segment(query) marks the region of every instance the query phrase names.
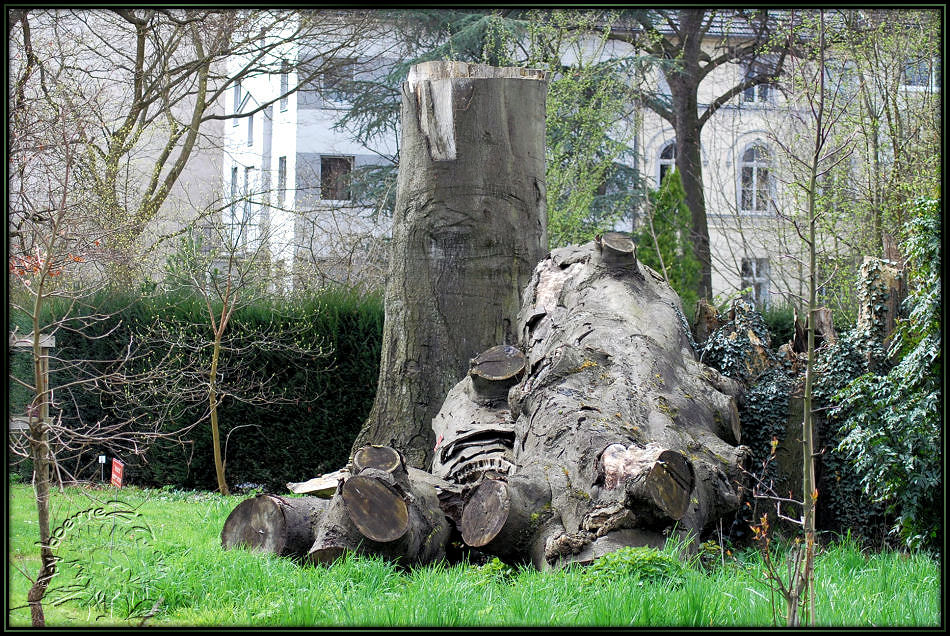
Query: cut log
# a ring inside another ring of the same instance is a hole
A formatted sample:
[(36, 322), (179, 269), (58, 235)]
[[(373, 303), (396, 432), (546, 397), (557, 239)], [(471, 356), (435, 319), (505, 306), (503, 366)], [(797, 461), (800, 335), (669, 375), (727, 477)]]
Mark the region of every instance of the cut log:
[(287, 488), (293, 493), (298, 494), (308, 494), (326, 499), (330, 498), (336, 491), (343, 480), (350, 475), (350, 471), (345, 468), (333, 472), (322, 475), (304, 482), (291, 482), (287, 484)]
[(460, 524), (460, 531), (464, 542), (468, 545), (499, 556), (510, 562), (525, 562), (530, 560), (532, 552), (543, 550), (544, 530), (549, 524), (553, 516), (550, 506), (551, 496), (546, 484), (522, 479), (515, 476), (509, 479), (484, 478), (474, 490), (465, 505)]
[(645, 449), (634, 445), (625, 448), (622, 444), (615, 443), (605, 448), (598, 461), (601, 474), (595, 484), (603, 483), (604, 490), (611, 490), (623, 485), (626, 493), (625, 506), (640, 517), (640, 521), (651, 525), (681, 520), (689, 505), (689, 498), (695, 484), (695, 478), (692, 466), (681, 453), (660, 448), (649, 443)]
[[(598, 242), (556, 250), (538, 266), (526, 293), (518, 324), (527, 361), (524, 378), (509, 391), (510, 416), (514, 421), (513, 467), (506, 475), (486, 477), (473, 489), (463, 510), (460, 529), (466, 544), (508, 560), (528, 559), (541, 568), (588, 559), (628, 542), (645, 545), (658, 543), (672, 526), (695, 535), (739, 505), (734, 482), (738, 475), (740, 429), (736, 401), (742, 387), (696, 360), (675, 293), (662, 280), (640, 274), (632, 248), (620, 235), (606, 235)], [(445, 430), (465, 424), (468, 436), (478, 428), (498, 427), (500, 405), (461, 400), (466, 391), (464, 379), (451, 393), (433, 426)]]
[(629, 234), (618, 232), (608, 232), (595, 236), (595, 245), (600, 252), (604, 262), (612, 265), (631, 266), (636, 266), (636, 246)]
[(413, 66), (402, 88), (400, 163), (395, 205), (379, 380), (374, 405), (352, 449), (368, 444), (385, 444), (401, 451), (411, 467), (429, 469), (435, 442), (430, 424), (448, 392), (467, 372), (471, 358), (497, 344), (515, 344), (517, 336), (513, 326), (530, 273), (546, 251), (544, 118), (547, 84), (544, 71), (453, 62), (427, 62)]
[(408, 528), (409, 520), (408, 507), (404, 497), (396, 490), (377, 477), (361, 474), (344, 481), (341, 493), (349, 516), (362, 535), (374, 541), (383, 542), (393, 541), (404, 535)]
[(526, 359), (523, 353), (515, 347), (510, 345), (498, 345), (487, 350), (472, 360), (469, 374), (472, 378), (473, 387), (479, 396), (488, 399), (506, 399), (508, 390), (519, 381), (524, 372)]
[(354, 466), (363, 466), (358, 474), (348, 477), (330, 501), (327, 511), (318, 525), (308, 556), (312, 563), (329, 564), (348, 552), (376, 554), (402, 565), (426, 564), (443, 557), (448, 540), (450, 527), (441, 508), (439, 496), (431, 479), (414, 478), (419, 472), (407, 470), (401, 455), (393, 448), (374, 446), (359, 449), (354, 457)]
[(221, 535), (222, 548), (227, 549), (242, 547), (273, 553), (282, 556), (305, 557), (313, 543), (315, 528), (328, 507), (328, 502), (324, 499), (313, 497), (290, 498), (267, 494), (262, 494), (239, 503), (225, 521)]
[(404, 460), (398, 451), (390, 447), (375, 445), (369, 445), (359, 449), (353, 456), (353, 471), (356, 475), (366, 468), (372, 468), (393, 474), (404, 473), (406, 469)]

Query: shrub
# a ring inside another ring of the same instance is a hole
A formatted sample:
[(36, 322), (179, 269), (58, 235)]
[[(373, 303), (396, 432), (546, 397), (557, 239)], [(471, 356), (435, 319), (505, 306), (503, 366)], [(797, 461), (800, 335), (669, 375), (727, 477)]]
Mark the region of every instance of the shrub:
[(643, 582), (665, 582), (673, 587), (684, 583), (687, 566), (671, 552), (658, 550), (648, 547), (636, 547), (626, 546), (598, 558), (584, 571), (584, 581), (589, 584), (601, 584), (620, 577), (637, 577)]
[(910, 238), (907, 244), (908, 262), (915, 286), (905, 302), (910, 311), (907, 319), (898, 323), (889, 353), (893, 365), (865, 373), (841, 390), (837, 397), (841, 401), (836, 414), (844, 420), (839, 448), (846, 454), (860, 476), (865, 492), (897, 516), (894, 529), (911, 547), (939, 545), (942, 524), (940, 500), (942, 467), (940, 410), (941, 398), (941, 366), (940, 205), (938, 200), (919, 200), (916, 205)]
[[(383, 316), (381, 297), (342, 290), (328, 290), (293, 302), (275, 300), (242, 309), (233, 316), (228, 334), (246, 350), (227, 353), (222, 361), (222, 374), (238, 368), (252, 381), (268, 382), (286, 398), (275, 404), (249, 405), (228, 397), (220, 406), (222, 445), (227, 438), (227, 475), (230, 484), (250, 482), (283, 492), (288, 481), (300, 481), (340, 467), (347, 461), (352, 443), (373, 403), (377, 380)], [(169, 345), (145, 337), (158, 325), (173, 329), (189, 342), (207, 341), (210, 333), (206, 309), (190, 296), (168, 293), (144, 297), (113, 292), (92, 299), (95, 308), (109, 319), (84, 327), (92, 339), (65, 329), (57, 333), (57, 354), (67, 361), (86, 360), (81, 366), (56, 372), (53, 387), (76, 377), (99, 377), (109, 365), (95, 362), (118, 359), (131, 341), (139, 356), (128, 371), (141, 370), (168, 350)], [(199, 425), (178, 442), (158, 441), (141, 457), (125, 456), (127, 481), (149, 486), (172, 485), (181, 489), (215, 488), (210, 433), (206, 425)], [(64, 421), (128, 420), (133, 410), (141, 417), (157, 417), (163, 406), (163, 393), (171, 390), (171, 383), (117, 399), (109, 390), (75, 389), (59, 396)], [(173, 432), (198, 420), (207, 408), (207, 396), (162, 413), (164, 429)], [(79, 478), (98, 479), (100, 470), (93, 456), (100, 450), (91, 447), (67, 468)], [(330, 357), (303, 364), (293, 351), (316, 344), (331, 352)], [(274, 339), (274, 346), (266, 348), (248, 346), (263, 329)], [(66, 309), (51, 303), (49, 309), (51, 316)]]

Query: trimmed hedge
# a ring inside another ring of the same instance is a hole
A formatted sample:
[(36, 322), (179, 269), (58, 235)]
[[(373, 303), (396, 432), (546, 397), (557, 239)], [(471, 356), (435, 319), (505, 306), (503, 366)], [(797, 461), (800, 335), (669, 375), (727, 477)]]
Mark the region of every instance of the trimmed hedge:
[[(289, 481), (301, 481), (344, 466), (352, 444), (372, 406), (378, 375), (383, 318), (382, 297), (341, 290), (329, 290), (308, 298), (249, 306), (236, 311), (226, 331), (229, 343), (240, 351), (223, 351), (218, 374), (225, 386), (236, 375), (242, 375), (242, 384), (268, 382), (269, 394), (279, 398), (268, 404), (246, 404), (228, 395), (218, 408), (222, 450), (226, 450), (226, 477), (231, 488), (248, 483), (281, 493)], [(105, 361), (119, 358), (131, 341), (141, 355), (131, 370), (142, 370), (173, 347), (151, 336), (156, 326), (176, 331), (176, 339), (192, 343), (211, 342), (211, 330), (206, 309), (196, 298), (171, 293), (140, 298), (114, 293), (93, 299), (93, 305), (109, 319), (84, 327), (86, 334), (105, 337), (91, 338), (66, 330), (58, 331), (56, 354), (67, 360)], [(158, 441), (142, 456), (119, 457), (126, 463), (126, 481), (144, 486), (170, 485), (185, 489), (216, 489), (209, 422), (205, 419), (179, 442)], [(73, 390), (69, 396), (59, 395), (65, 423), (80, 418), (86, 423), (108, 418), (127, 419), (128, 405), (104, 392)], [(176, 397), (171, 379), (168, 387), (134, 388), (129, 403), (149, 416)], [(202, 400), (198, 394), (165, 417), (164, 429), (171, 432), (194, 422), (207, 411), (207, 393)], [(68, 469), (82, 479), (99, 479), (98, 449), (91, 448), (81, 457), (70, 461)], [(53, 373), (53, 387), (78, 375), (93, 376), (109, 367), (104, 363), (87, 363), (73, 373)], [(300, 351), (321, 347), (329, 356), (303, 359)], [(185, 374), (183, 368), (169, 368), (170, 378)], [(49, 310), (53, 316), (61, 308), (51, 304)], [(260, 347), (262, 333), (270, 344)]]

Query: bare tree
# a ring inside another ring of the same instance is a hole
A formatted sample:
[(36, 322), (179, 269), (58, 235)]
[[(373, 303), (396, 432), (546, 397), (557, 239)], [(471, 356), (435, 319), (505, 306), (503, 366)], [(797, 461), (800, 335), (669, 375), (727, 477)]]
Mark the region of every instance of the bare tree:
[(826, 14), (821, 8), (815, 16), (805, 16), (797, 27), (804, 34), (815, 37), (813, 46), (799, 48), (798, 55), (788, 63), (790, 93), (799, 107), (789, 110), (788, 125), (773, 135), (772, 140), (780, 149), (785, 159), (787, 187), (793, 201), (798, 202), (797, 215), (781, 215), (783, 220), (794, 227), (802, 243), (806, 260), (802, 265), (807, 279), (807, 297), (800, 300), (807, 311), (807, 358), (805, 374), (802, 431), (803, 466), (802, 470), (801, 517), (793, 520), (803, 529), (804, 539), (790, 554), (789, 579), (783, 583), (780, 577), (773, 577), (779, 584), (787, 604), (788, 626), (813, 623), (815, 619), (814, 564), (816, 533), (816, 514), (818, 494), (814, 463), (819, 455), (815, 429), (814, 392), (816, 356), (816, 324), (819, 318), (818, 292), (827, 281), (820, 280), (818, 258), (821, 248), (821, 219), (826, 213), (820, 202), (821, 179), (850, 158), (854, 143), (853, 134), (835, 138), (835, 134), (853, 96), (846, 90), (841, 75), (830, 80), (827, 75)]
[[(194, 329), (178, 329), (175, 325), (159, 322), (147, 338), (151, 343), (160, 342), (181, 354), (177, 362), (164, 367), (170, 381), (154, 395), (156, 403), (192, 404), (202, 398), (208, 406), (191, 426), (209, 421), (218, 489), (222, 495), (229, 494), (226, 476), (226, 440), (222, 445), (219, 407), (226, 397), (249, 405), (300, 403), (297, 392), (275, 387), (273, 381), (241, 366), (239, 356), (253, 350), (292, 350), (300, 365), (319, 371), (318, 362), (329, 353), (319, 345), (289, 344), (305, 340), (310, 323), (302, 320), (293, 331), (281, 328), (279, 338), (274, 327), (261, 327), (250, 333), (232, 334), (231, 321), (241, 309), (262, 301), (270, 295), (270, 289), (282, 287), (284, 281), (277, 279), (267, 267), (267, 228), (251, 223), (255, 216), (247, 212), (238, 223), (212, 226), (217, 235), (211, 249), (206, 249), (193, 235), (185, 239), (174, 259), (170, 259), (164, 287), (183, 289), (198, 299), (203, 308), (207, 323), (198, 327), (207, 335), (197, 335)], [(242, 202), (250, 209), (250, 198)]]
[[(111, 317), (95, 309), (95, 296), (104, 287), (102, 275), (108, 256), (103, 246), (114, 237), (95, 222), (95, 209), (76, 187), (82, 150), (77, 140), (88, 120), (82, 116), (88, 105), (74, 102), (64, 107), (47, 92), (26, 84), (20, 76), (14, 83), (10, 136), (9, 224), (11, 239), (9, 247), (10, 317), (29, 333), (11, 332), (11, 346), (26, 340), (32, 359), (32, 372), (28, 378), (12, 377), (33, 395), (27, 408), (27, 431), (11, 437), (10, 453), (32, 460), (38, 521), (41, 567), (28, 594), (33, 625), (45, 624), (42, 601), (57, 566), (51, 542), (49, 492), (53, 472), (62, 483), (66, 460), (91, 447), (118, 453), (139, 453), (161, 432), (142, 423), (136, 426), (117, 420), (63, 422), (71, 391), (104, 382), (119, 390), (141, 379), (125, 374), (125, 366), (136, 354), (131, 343), (117, 360), (68, 360), (54, 354), (53, 341), (60, 332), (89, 337), (110, 337), (110, 331), (99, 328)], [(22, 69), (25, 75), (45, 72), (28, 48)], [(48, 76), (44, 81), (55, 82), (56, 76)]]
[[(81, 167), (74, 182), (98, 207), (97, 219), (104, 229), (116, 228), (109, 245), (115, 256), (111, 274), (127, 281), (134, 279), (134, 265), (162, 208), (167, 207), (193, 158), (204, 151), (220, 153), (219, 126), (223, 120), (252, 117), (316, 79), (338, 62), (338, 55), (355, 47), (374, 24), (371, 12), (331, 11), (159, 9), (118, 9), (114, 10), (19, 10), (10, 28), (14, 92), (41, 92), (71, 117), (82, 119), (82, 125), (74, 126), (75, 143), (83, 150), (74, 158)], [(297, 79), (267, 100), (235, 111), (223, 106), (232, 89), (249, 78), (282, 73)], [(14, 98), (14, 111), (22, 105)]]

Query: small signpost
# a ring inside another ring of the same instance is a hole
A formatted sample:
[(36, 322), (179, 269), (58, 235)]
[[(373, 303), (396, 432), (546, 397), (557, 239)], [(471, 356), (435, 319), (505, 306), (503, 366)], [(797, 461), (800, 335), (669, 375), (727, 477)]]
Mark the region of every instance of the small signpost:
[(121, 489), (122, 486), (124, 464), (116, 458), (113, 458), (112, 462), (111, 485)]

